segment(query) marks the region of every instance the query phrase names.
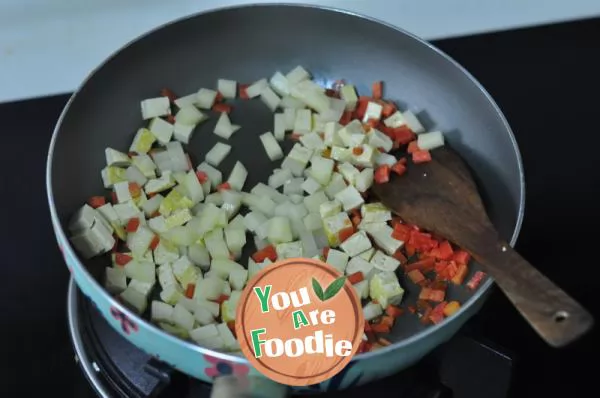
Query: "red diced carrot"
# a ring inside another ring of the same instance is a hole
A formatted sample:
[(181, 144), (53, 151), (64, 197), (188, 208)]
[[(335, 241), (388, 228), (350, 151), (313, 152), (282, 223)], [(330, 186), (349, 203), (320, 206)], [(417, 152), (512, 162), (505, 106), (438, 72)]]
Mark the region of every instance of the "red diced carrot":
[(443, 321), (444, 317), (444, 310), (447, 304), (445, 300), (434, 307), (429, 316), (429, 320), (434, 324), (437, 324)]
[(277, 254), (274, 246), (273, 245), (269, 245), (253, 254), (252, 257), (255, 262), (260, 263), (264, 261), (264, 260), (268, 258), (269, 260), (274, 261), (277, 259)]
[(453, 258), (453, 260), (457, 262), (459, 264), (468, 264), (470, 260), (470, 256), (471, 257), (469, 253), (463, 250), (458, 250), (454, 253)]
[(367, 98), (366, 100), (361, 96), (357, 104), (353, 117), (357, 119), (363, 120), (368, 104), (369, 100)]
[(126, 225), (126, 229), (125, 227), (126, 232), (131, 233), (136, 232), (140, 224), (140, 221), (138, 217), (129, 219)]
[(325, 261), (327, 258), (329, 253), (330, 247), (326, 246), (322, 249), (322, 255)]
[(106, 200), (105, 197), (101, 196), (94, 196), (89, 199), (88, 198), (88, 203), (92, 208), (96, 209), (106, 204)]
[(447, 268), (449, 263), (446, 261), (437, 261), (435, 264), (435, 265), (434, 269), (437, 274), (439, 274), (443, 273), (446, 268)]
[(380, 323), (386, 325), (391, 329), (393, 327), (394, 323), (394, 317), (387, 315), (386, 315), (382, 317)]
[(122, 253), (115, 253), (115, 263), (120, 266), (124, 266), (128, 263), (133, 259), (132, 257), (126, 254)]
[(438, 246), (438, 242), (433, 239), (432, 238), (431, 234), (421, 232), (413, 230), (410, 235), (409, 244), (413, 246), (418, 250), (422, 252), (426, 252), (430, 251)]
[(469, 281), (467, 284), (467, 287), (472, 290), (475, 290), (486, 275), (485, 273), (481, 271), (477, 271)]
[(406, 253), (408, 257), (413, 257), (416, 252), (416, 250), (414, 246), (413, 246), (409, 243), (405, 241), (405, 246), (404, 246)]
[(365, 322), (364, 325), (364, 332), (366, 333), (372, 331), (371, 326), (371, 324), (367, 322)]
[(364, 151), (365, 150), (361, 147), (354, 147), (352, 151), (353, 154), (357, 156), (361, 155)]
[(398, 249), (393, 255), (392, 257), (399, 261), (402, 264), (406, 264), (408, 260), (407, 259), (400, 249)]
[(370, 131), (371, 128), (376, 128), (379, 124), (379, 120), (370, 118), (367, 122), (366, 124), (369, 128), (364, 130), (368, 131), (366, 132)]
[(413, 163), (418, 164), (424, 163), (428, 162), (432, 160), (430, 152), (426, 150), (419, 150), (412, 153), (412, 157)]
[(407, 273), (408, 276), (414, 284), (419, 284), (425, 280), (425, 277), (421, 271), (417, 269), (414, 269)]
[(461, 285), (463, 282), (468, 272), (468, 266), (465, 264), (459, 264), (458, 267), (457, 271), (451, 280), (452, 282), (453, 283), (457, 285)]
[(411, 229), (405, 224), (398, 223), (394, 226), (394, 230), (392, 233), (392, 238), (406, 242), (410, 241), (409, 240), (411, 235)]
[(112, 193), (111, 191), (111, 199), (113, 204), (117, 204), (118, 203), (118, 199), (116, 194), (117, 193), (113, 191)]
[(302, 134), (297, 133), (294, 133), (290, 134), (289, 138), (293, 141), (299, 141), (302, 136)]
[(434, 268), (435, 263), (435, 259), (431, 258), (425, 258), (425, 259), (409, 264), (404, 268), (407, 273), (413, 270), (418, 270), (422, 272), (422, 273), (426, 273), (433, 270)]
[(218, 191), (229, 190), (231, 190), (231, 186), (228, 181), (224, 183), (220, 184), (216, 187)]
[(140, 196), (142, 191), (140, 185), (134, 182), (130, 182), (128, 185), (128, 188), (130, 193), (133, 198), (136, 198)]
[(454, 252), (450, 243), (446, 240), (439, 244), (438, 249), (439, 255), (438, 253), (438, 258), (442, 260), (450, 260), (453, 256)]
[(412, 141), (408, 144), (407, 151), (410, 155), (411, 154), (415, 152), (420, 150), (420, 149), (417, 144), (417, 143), (416, 139), (415, 141)]
[(386, 103), (385, 103), (383, 107), (382, 114), (383, 117), (388, 117), (392, 115), (397, 110), (395, 105), (392, 103), (388, 103), (390, 102)]
[(201, 171), (197, 171), (196, 174), (197, 177), (199, 182), (202, 184), (208, 181), (208, 176), (205, 172)]
[(234, 336), (235, 337), (237, 338), (236, 332), (235, 321), (229, 321), (228, 323), (227, 321), (227, 326), (230, 330)]
[(377, 323), (372, 325), (371, 326), (372, 331), (376, 333), (389, 333), (390, 331), (390, 327), (386, 324), (381, 323)]
[(160, 237), (157, 235), (155, 235), (149, 246), (151, 250), (155, 250), (158, 245), (160, 242)]
[(380, 166), (375, 170), (374, 177), (375, 182), (380, 184), (389, 182), (390, 172), (391, 172), (391, 168), (389, 165), (385, 164)]
[(250, 86), (247, 84), (239, 84), (239, 97), (242, 99), (248, 99), (250, 98), (247, 93), (247, 88)]
[(405, 165), (407, 164), (407, 158), (403, 157), (399, 159), (398, 162), (399, 163)]
[(352, 111), (344, 111), (343, 115), (342, 116), (339, 121), (340, 124), (344, 126), (348, 124), (352, 119)]
[(427, 300), (431, 301), (440, 302), (444, 300), (445, 296), (445, 290), (433, 289), (429, 287), (423, 287), (419, 295), (419, 299), (422, 300)]
[(372, 97), (375, 99), (382, 99), (383, 95), (383, 83), (382, 81), (378, 81), (372, 84)]
[(115, 241), (112, 248), (111, 249), (111, 253), (117, 253), (117, 251), (119, 244), (119, 237), (115, 234), (113, 234), (113, 237)]
[(352, 274), (348, 275), (347, 280), (352, 284), (356, 284), (364, 280), (364, 274), (360, 271), (359, 271)]
[(447, 280), (452, 280), (457, 273), (458, 272), (458, 268), (457, 264), (453, 261), (449, 261), (446, 266), (442, 272), (438, 273), (438, 277), (439, 279), (449, 281)]
[(221, 92), (217, 91), (217, 94), (216, 94), (214, 102), (217, 103), (219, 103), (223, 101), (224, 99), (224, 97)]
[(229, 296), (224, 294), (221, 294), (214, 302), (221, 304), (225, 301), (229, 299)]
[(230, 104), (220, 103), (215, 103), (212, 108), (213, 111), (218, 112), (225, 113), (229, 113), (232, 111), (232, 107)]
[(407, 169), (405, 165), (399, 162), (398, 162), (391, 166), (391, 170), (395, 172), (395, 173), (399, 175), (403, 175), (406, 171)]
[(167, 121), (172, 124), (175, 124), (176, 120), (174, 115), (170, 114), (166, 116)]
[(396, 318), (403, 314), (403, 310), (400, 308), (391, 304), (386, 307), (385, 312), (388, 316), (395, 318)]
[(185, 297), (192, 299), (194, 295), (196, 285), (192, 283), (191, 283), (187, 285), (185, 292)]
[(164, 97), (168, 97), (170, 102), (173, 103), (177, 98), (177, 97), (173, 91), (167, 88), (163, 88), (160, 92), (160, 96)]
[(348, 227), (343, 229), (338, 233), (338, 237), (340, 241), (340, 242), (344, 242), (346, 240), (351, 236), (354, 234), (354, 227)]

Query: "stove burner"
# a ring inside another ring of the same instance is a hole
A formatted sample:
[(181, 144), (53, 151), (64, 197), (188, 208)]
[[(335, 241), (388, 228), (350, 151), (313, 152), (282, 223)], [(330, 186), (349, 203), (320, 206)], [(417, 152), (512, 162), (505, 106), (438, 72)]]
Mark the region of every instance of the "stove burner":
[[(210, 398), (212, 385), (186, 376), (140, 350), (122, 337), (106, 322), (91, 303), (81, 294), (73, 280), (70, 281), (68, 297), (68, 314), (70, 331), (77, 359), (84, 373), (98, 395), (104, 398), (122, 397), (131, 398)], [(408, 398), (507, 398), (511, 381), (513, 355), (471, 336), (467, 324), (463, 331), (414, 366), (391, 377), (363, 386), (321, 396), (343, 398), (363, 397), (375, 391), (393, 391), (395, 397)]]

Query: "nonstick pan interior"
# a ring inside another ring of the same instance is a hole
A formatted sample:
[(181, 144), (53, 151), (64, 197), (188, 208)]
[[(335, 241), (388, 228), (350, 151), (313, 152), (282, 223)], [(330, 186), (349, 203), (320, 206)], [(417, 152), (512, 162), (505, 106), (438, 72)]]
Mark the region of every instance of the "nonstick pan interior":
[[(217, 78), (225, 78), (250, 83), (264, 77), (269, 78), (277, 69), (285, 73), (297, 65), (302, 65), (314, 75), (319, 83), (328, 84), (342, 78), (356, 85), (359, 93), (369, 94), (372, 81), (384, 80), (386, 98), (395, 100), (402, 110), (410, 109), (416, 112), (427, 128), (443, 131), (449, 144), (464, 157), (472, 169), (491, 219), (503, 238), (513, 242), (521, 222), (524, 190), (519, 154), (512, 136), (501, 114), (478, 85), (457, 65), (442, 54), (409, 35), (388, 26), (352, 15), (319, 8), (296, 6), (251, 6), (221, 10), (196, 16), (155, 31), (136, 41), (115, 55), (86, 81), (74, 98), (58, 129), (52, 161), (51, 176), (52, 195), (64, 229), (71, 215), (87, 198), (104, 192), (99, 171), (105, 166), (104, 150), (107, 146), (126, 151), (136, 130), (143, 125), (140, 110), (140, 100), (158, 95), (161, 88), (168, 87), (179, 95), (188, 95), (202, 87), (216, 88)], [(257, 136), (273, 128), (273, 115), (260, 100), (246, 101), (237, 100), (231, 115), (232, 122), (243, 126), (228, 142), (234, 149), (219, 168), (226, 177), (237, 159), (249, 169), (246, 191), (259, 182), (265, 182), (276, 164), (269, 161)], [(211, 120), (197, 128), (189, 147), (195, 166), (219, 139), (212, 132), (218, 116), (211, 113)], [(416, 317), (404, 316), (399, 318), (391, 337), (395, 342), (424, 328)], [(103, 256), (84, 263), (99, 282), (109, 259)], [(418, 292), (409, 281), (400, 281), (407, 290), (406, 303), (414, 303)], [(449, 298), (463, 302), (469, 297), (464, 288), (449, 289)], [(254, 250), (249, 243), (245, 255)], [(293, 142), (287, 141), (284, 145), (288, 150)]]

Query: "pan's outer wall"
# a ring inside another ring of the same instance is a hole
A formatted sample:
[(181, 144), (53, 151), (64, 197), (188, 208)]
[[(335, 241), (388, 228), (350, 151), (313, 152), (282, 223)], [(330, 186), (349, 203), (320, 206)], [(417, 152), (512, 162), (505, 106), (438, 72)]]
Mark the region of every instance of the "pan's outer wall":
[[(48, 162), (48, 190), (55, 231), (76, 280), (83, 292), (93, 300), (112, 325), (145, 351), (155, 354), (190, 375), (210, 381), (204, 370), (208, 365), (204, 354), (246, 364), (244, 359), (212, 352), (183, 342), (138, 319), (103, 291), (88, 270), (100, 270), (103, 265), (92, 261), (83, 267), (65, 238), (64, 232), (69, 216), (89, 197), (103, 191), (99, 172), (105, 163), (104, 150), (107, 146), (122, 150), (128, 148), (134, 132), (141, 126), (140, 100), (156, 96), (161, 87), (169, 87), (182, 96), (203, 87), (214, 88), (217, 78), (229, 78), (248, 83), (269, 76), (276, 70), (285, 72), (299, 64), (310, 70), (321, 84), (343, 78), (356, 84), (360, 93), (369, 92), (372, 81), (384, 80), (386, 96), (397, 101), (401, 108), (414, 110), (430, 130), (441, 130), (473, 169), (491, 218), (502, 236), (514, 244), (521, 224), (524, 201), (524, 184), (519, 153), (509, 128), (496, 106), (478, 84), (452, 61), (419, 40), (394, 28), (348, 14), (310, 7), (280, 5), (233, 8), (194, 16), (150, 33), (115, 55), (89, 78), (71, 100), (60, 120), (54, 135)], [(455, 333), (466, 320), (478, 310), (489, 287), (489, 283), (453, 318), (377, 353), (360, 356), (339, 385), (342, 389), (361, 374), (360, 383), (383, 377), (410, 365)], [(233, 110), (232, 119), (243, 126), (233, 141), (234, 148), (223, 171), (226, 177), (237, 158), (249, 167), (250, 175), (246, 187), (265, 180), (271, 167), (258, 140), (258, 135), (272, 128), (272, 115), (257, 101), (245, 109)], [(190, 152), (200, 159), (217, 140), (211, 131), (213, 124), (197, 133), (190, 146)], [(110, 307), (116, 307), (136, 321), (138, 332), (126, 334), (121, 329), (121, 324), (110, 315)]]

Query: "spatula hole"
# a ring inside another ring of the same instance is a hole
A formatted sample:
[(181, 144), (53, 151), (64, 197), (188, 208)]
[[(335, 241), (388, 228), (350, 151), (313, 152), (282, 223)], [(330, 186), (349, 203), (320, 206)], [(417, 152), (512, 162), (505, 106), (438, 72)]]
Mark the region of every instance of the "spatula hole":
[(568, 312), (564, 311), (559, 311), (554, 314), (554, 319), (556, 323), (560, 323), (566, 320), (569, 316)]

